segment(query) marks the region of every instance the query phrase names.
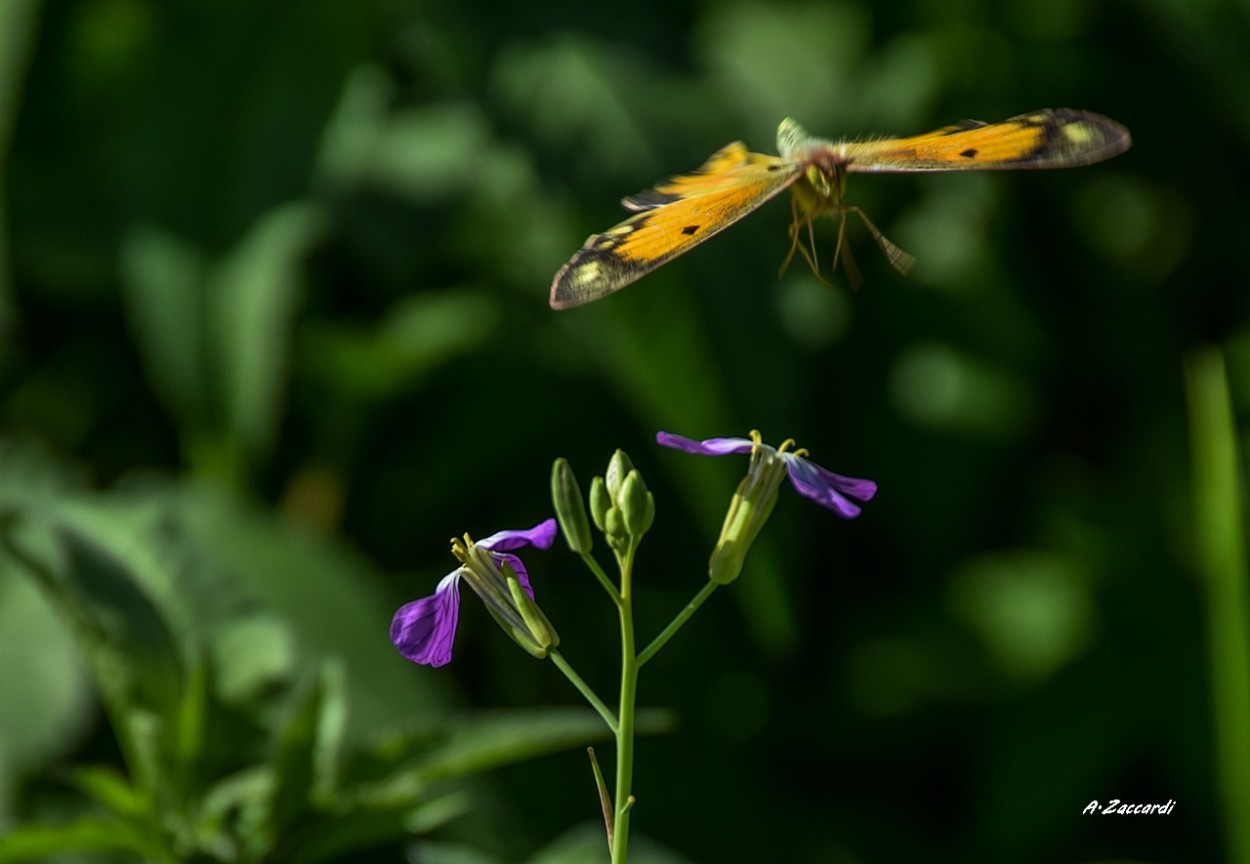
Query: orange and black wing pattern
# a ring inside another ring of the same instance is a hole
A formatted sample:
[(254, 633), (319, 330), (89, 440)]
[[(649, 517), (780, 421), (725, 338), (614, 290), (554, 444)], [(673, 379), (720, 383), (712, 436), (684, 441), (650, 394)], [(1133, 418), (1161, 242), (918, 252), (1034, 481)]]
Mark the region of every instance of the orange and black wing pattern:
[(553, 279), (550, 304), (554, 309), (562, 309), (584, 304), (620, 289), (738, 221), (793, 183), (802, 169), (781, 158), (751, 152), (739, 141), (721, 148), (695, 171), (667, 179), (654, 187), (623, 199), (622, 206), (637, 213), (603, 233), (593, 235)]
[(1039, 169), (1073, 167), (1101, 161), (1127, 150), (1132, 142), (1128, 130), (1118, 123), (1098, 114), (1072, 109), (1045, 109), (997, 123), (970, 121), (908, 138), (848, 142), (843, 146), (846, 169), (851, 172), (896, 172)]
[[(791, 252), (801, 222), (824, 214), (845, 220), (846, 213), (863, 213), (843, 201), (843, 184), (847, 172), (918, 172), (1063, 168), (1097, 163), (1127, 150), (1132, 142), (1128, 130), (1117, 122), (1091, 112), (1069, 109), (1044, 109), (996, 123), (966, 122), (912, 137), (833, 141), (811, 136), (789, 117), (781, 122), (777, 138), (780, 157), (752, 153), (739, 141), (720, 149), (695, 171), (674, 177), (621, 201), (634, 215), (605, 232), (591, 236), (552, 281), (550, 306), (561, 310), (586, 303), (620, 289), (728, 227), (797, 182)], [(862, 217), (896, 266), (907, 257)]]

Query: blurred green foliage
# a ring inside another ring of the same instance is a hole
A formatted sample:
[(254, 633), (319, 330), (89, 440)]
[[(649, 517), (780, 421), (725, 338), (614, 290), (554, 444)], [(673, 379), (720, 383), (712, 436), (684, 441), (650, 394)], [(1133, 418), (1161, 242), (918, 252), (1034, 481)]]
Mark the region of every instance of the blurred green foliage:
[[(390, 613), (452, 568), (446, 537), (528, 525), (549, 514), (548, 471), (558, 455), (589, 477), (621, 446), (646, 475), (659, 515), (638, 564), (643, 641), (696, 590), (739, 467), (657, 451), (653, 434), (794, 436), (824, 466), (880, 482), (880, 496), (851, 524), (785, 496), (738, 582), (708, 605), (643, 679), (642, 702), (676, 710), (681, 727), (640, 743), (635, 830), (697, 861), (1241, 861), (1226, 845), (1227, 767), (1211, 707), (1237, 641), (1208, 638), (1205, 573), (1194, 540), (1182, 357), (1202, 344), (1225, 347), (1234, 423), (1250, 408), (1250, 291), (1234, 251), (1250, 230), (1245, 198), (1250, 135), (1250, 6), (1190, 0), (641, 2), (620, 10), (574, 3), (10, 0), (0, 5), (0, 620), (0, 828), (110, 825), (116, 849), (191, 849), (206, 826), (241, 845), (203, 853), (279, 861), (317, 856), (396, 861), (405, 836), (435, 832), (413, 861), (586, 861), (601, 853), (594, 790), (581, 752), (595, 725), (554, 671), (519, 652), (467, 603), (453, 665), (435, 672), (406, 665), (385, 639)], [(1105, 112), (1133, 130), (1134, 148), (1110, 163), (1074, 171), (1021, 175), (852, 178), (848, 193), (919, 265), (904, 281), (851, 225), (865, 286), (827, 288), (796, 266), (778, 281), (789, 215), (777, 203), (615, 297), (558, 315), (545, 305), (550, 278), (586, 237), (620, 219), (618, 200), (738, 139), (766, 152), (783, 115), (827, 136), (918, 132), (970, 116), (990, 120), (1061, 105)], [(602, 692), (612, 691), (614, 619), (571, 556), (547, 555), (530, 570), (567, 655)], [(332, 828), (328, 814), (361, 818), (345, 847), (311, 839), (296, 853), (278, 843), (289, 826)], [(1169, 817), (1082, 817), (1088, 801), (1178, 802)], [(456, 757), (454, 737), (476, 754), (413, 780), (413, 770)], [(397, 809), (366, 819), (379, 783)], [(484, 708), (534, 708), (538, 715), (480, 717)], [(153, 813), (182, 819), (151, 834)], [(485, 768), (559, 751), (482, 777)]]

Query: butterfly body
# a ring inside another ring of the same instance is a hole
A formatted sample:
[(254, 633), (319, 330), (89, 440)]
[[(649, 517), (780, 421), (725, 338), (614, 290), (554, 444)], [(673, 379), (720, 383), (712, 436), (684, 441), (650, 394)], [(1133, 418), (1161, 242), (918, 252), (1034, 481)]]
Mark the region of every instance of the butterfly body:
[(604, 232), (592, 236), (553, 279), (550, 303), (556, 310), (581, 305), (620, 289), (740, 220), (786, 189), (792, 189), (791, 257), (797, 247), (816, 270), (815, 256), (798, 243), (800, 230), (825, 214), (841, 219), (835, 262), (840, 256), (847, 212), (860, 215), (893, 264), (905, 273), (913, 259), (889, 242), (858, 209), (842, 203), (847, 173), (1030, 169), (1068, 167), (1099, 162), (1128, 149), (1131, 137), (1123, 126), (1097, 114), (1069, 109), (1046, 109), (992, 124), (970, 121), (908, 138), (833, 141), (812, 136), (790, 117), (781, 122), (777, 135), (778, 156), (750, 152), (741, 141), (724, 146), (691, 173), (674, 176), (621, 201), (634, 215)]

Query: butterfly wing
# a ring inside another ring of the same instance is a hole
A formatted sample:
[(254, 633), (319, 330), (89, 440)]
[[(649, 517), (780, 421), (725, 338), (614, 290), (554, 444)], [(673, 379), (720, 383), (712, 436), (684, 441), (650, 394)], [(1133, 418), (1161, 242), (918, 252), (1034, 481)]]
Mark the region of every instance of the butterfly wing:
[(970, 121), (916, 136), (898, 139), (850, 142), (839, 145), (847, 162), (846, 170), (853, 172), (897, 172), (1058, 168), (1090, 164), (1107, 159), (1128, 149), (1132, 142), (1128, 130), (1113, 120), (1091, 112), (1069, 109), (1045, 109), (997, 123)]
[(590, 302), (629, 284), (738, 221), (793, 183), (804, 169), (790, 160), (749, 152), (741, 142), (733, 142), (715, 153), (701, 166), (690, 174), (677, 175), (622, 201), (623, 206), (636, 214), (605, 232), (591, 236), (553, 279), (550, 301), (551, 308), (564, 309)]

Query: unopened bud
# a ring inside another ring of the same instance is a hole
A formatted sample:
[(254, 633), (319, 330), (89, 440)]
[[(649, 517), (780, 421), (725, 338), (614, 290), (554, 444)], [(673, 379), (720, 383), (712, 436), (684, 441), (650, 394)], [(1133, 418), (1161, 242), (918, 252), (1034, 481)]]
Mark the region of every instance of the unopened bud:
[(636, 539), (640, 539), (649, 529), (654, 521), (655, 509), (653, 496), (647, 489), (639, 472), (635, 469), (630, 471), (622, 485), (619, 502), (627, 531)]
[(592, 550), (592, 539), (585, 504), (574, 474), (566, 459), (558, 458), (553, 465), (552, 478), (552, 494), (555, 513), (565, 539), (570, 549), (575, 553), (586, 554)]
[(634, 468), (630, 459), (622, 450), (617, 449), (611, 458), (605, 476), (605, 482), (607, 490), (613, 501), (619, 504), (621, 488), (626, 478)]

